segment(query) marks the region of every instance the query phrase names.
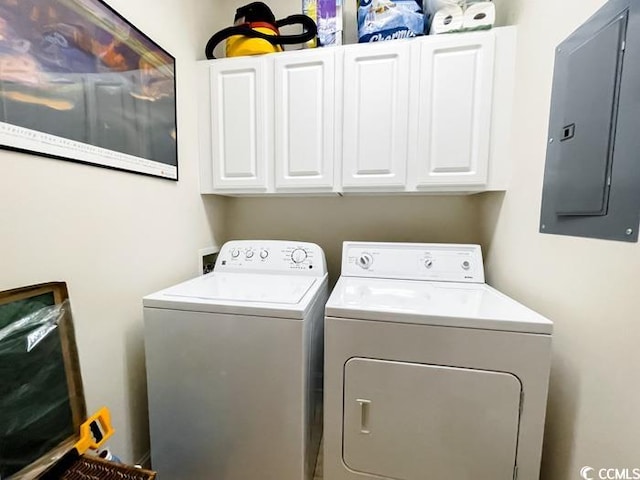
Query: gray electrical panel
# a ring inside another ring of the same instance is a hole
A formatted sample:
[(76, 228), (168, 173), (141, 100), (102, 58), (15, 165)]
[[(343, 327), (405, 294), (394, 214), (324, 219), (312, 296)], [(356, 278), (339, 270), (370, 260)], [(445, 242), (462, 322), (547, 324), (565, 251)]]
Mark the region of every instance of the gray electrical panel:
[(611, 0), (557, 48), (556, 55), (549, 132), (541, 215), (540, 232), (548, 233), (637, 242), (640, 210), (640, 2), (636, 0)]

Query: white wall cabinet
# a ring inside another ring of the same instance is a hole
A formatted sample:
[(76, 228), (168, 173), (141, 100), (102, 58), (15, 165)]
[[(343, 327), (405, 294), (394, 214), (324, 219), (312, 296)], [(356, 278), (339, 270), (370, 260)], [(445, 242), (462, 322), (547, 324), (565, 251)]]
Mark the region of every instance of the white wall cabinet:
[(269, 86), (269, 62), (262, 58), (243, 58), (231, 63), (211, 63), (210, 88), (211, 94), (210, 107), (212, 179), (213, 187), (217, 190), (228, 192), (239, 190), (266, 192), (268, 188), (268, 172), (272, 159), (270, 147), (271, 130), (273, 123), (269, 117), (273, 100)]
[(202, 62), (199, 114), (200, 126), (200, 148), (201, 192), (228, 195), (251, 195), (271, 193), (331, 193), (335, 186), (336, 87), (334, 54), (328, 48), (265, 56), (237, 58)]
[(200, 114), (201, 192), (227, 195), (288, 194), (461, 192), (466, 193), (505, 189), (509, 177), (508, 162), (515, 53), (515, 27), (502, 27), (488, 31), (282, 53), (257, 57), (233, 58), (201, 62)]
[(344, 50), (344, 75), (342, 81), (344, 110), (343, 115), (342, 186), (346, 189), (354, 188), (367, 189), (374, 187), (386, 187), (404, 189), (406, 182), (410, 96), (410, 80), (411, 76), (410, 59), (412, 42), (387, 42), (371, 48), (351, 47)]
[(275, 149), (275, 190), (283, 192), (305, 188), (332, 191), (334, 183), (335, 113), (335, 57), (325, 50), (316, 50), (309, 52), (305, 51), (274, 57), (275, 74), (274, 107)]
[(413, 132), (416, 136), (410, 164), (411, 177), (417, 189), (426, 189), (438, 185), (481, 186), (486, 184), (488, 179), (494, 64), (495, 37), (490, 35), (468, 34), (449, 39), (435, 38), (432, 42), (420, 44), (418, 118), (417, 127)]

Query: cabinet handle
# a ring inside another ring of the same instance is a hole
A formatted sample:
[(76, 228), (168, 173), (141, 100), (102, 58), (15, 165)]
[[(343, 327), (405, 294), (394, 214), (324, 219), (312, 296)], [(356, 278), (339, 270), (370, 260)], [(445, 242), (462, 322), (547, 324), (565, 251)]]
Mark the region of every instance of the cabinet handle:
[(360, 406), (361, 415), (360, 422), (360, 434), (370, 434), (369, 423), (369, 417), (370, 411), (371, 401), (366, 399), (356, 399), (356, 401)]

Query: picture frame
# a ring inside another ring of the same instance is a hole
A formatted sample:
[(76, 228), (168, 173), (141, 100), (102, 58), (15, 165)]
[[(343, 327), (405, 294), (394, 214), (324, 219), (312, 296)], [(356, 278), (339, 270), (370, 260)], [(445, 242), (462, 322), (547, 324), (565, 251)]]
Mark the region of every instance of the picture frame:
[(177, 124), (175, 58), (138, 29), (102, 0), (0, 0), (0, 144), (2, 148), (178, 181)]
[[(4, 410), (4, 419), (10, 418), (15, 422), (13, 428), (0, 429), (0, 476), (9, 480), (31, 480), (37, 478), (55, 462), (72, 450), (79, 437), (80, 426), (87, 418), (87, 412), (74, 327), (66, 282), (51, 282), (18, 288), (0, 292), (0, 364), (6, 367), (0, 369), (0, 397)], [(20, 396), (7, 394), (20, 390)]]

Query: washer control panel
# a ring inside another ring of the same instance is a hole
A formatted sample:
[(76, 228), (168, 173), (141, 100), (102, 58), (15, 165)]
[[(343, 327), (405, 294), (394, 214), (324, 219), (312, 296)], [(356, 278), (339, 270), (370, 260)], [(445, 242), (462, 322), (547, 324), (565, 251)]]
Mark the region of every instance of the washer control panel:
[(223, 245), (217, 259), (214, 271), (219, 272), (231, 272), (284, 273), (289, 272), (322, 277), (327, 273), (325, 256), (321, 248), (316, 244), (304, 242), (282, 241), (265, 241), (244, 240), (227, 242)]
[(484, 270), (480, 245), (388, 243), (345, 242), (343, 246), (342, 269), (342, 276), (348, 276), (397, 279), (443, 281), (477, 283), (484, 283)]

